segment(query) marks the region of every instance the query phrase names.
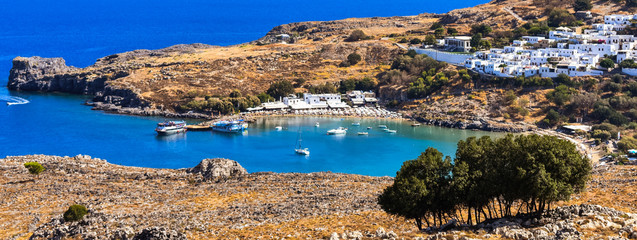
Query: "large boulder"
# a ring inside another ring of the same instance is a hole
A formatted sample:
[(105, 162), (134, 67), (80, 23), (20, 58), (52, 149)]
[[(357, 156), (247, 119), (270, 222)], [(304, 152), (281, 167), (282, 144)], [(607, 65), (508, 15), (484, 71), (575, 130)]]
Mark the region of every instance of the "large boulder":
[(188, 173), (201, 174), (203, 178), (207, 180), (217, 178), (229, 178), (238, 176), (243, 175), (249, 173), (237, 162), (232, 160), (219, 158), (213, 159), (205, 159), (200, 162), (196, 167), (188, 169), (187, 170)]

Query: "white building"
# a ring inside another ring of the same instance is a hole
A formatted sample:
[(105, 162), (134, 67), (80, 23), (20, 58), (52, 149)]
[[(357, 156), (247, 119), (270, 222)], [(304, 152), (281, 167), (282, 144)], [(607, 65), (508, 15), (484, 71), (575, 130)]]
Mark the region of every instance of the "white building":
[(456, 36), (454, 37), (446, 37), (445, 40), (445, 48), (446, 48), (450, 51), (454, 51), (469, 52), (471, 49), (471, 37), (467, 36)]
[(302, 99), (290, 96), (291, 97), (286, 97), (283, 99), (283, 103), (293, 110), (298, 110), (311, 109), (312, 107), (311, 105), (307, 103)]
[[(464, 61), (464, 66), (481, 73), (504, 77), (537, 75), (543, 77), (555, 77), (561, 73), (571, 76), (602, 75), (603, 71), (597, 70), (601, 59), (610, 56), (617, 56), (617, 64), (626, 59), (637, 59), (637, 37), (630, 35), (617, 35), (615, 31), (619, 25), (625, 25), (635, 18), (635, 15), (616, 15), (605, 18), (605, 23), (595, 25), (595, 29), (585, 30), (582, 35), (580, 28), (571, 28), (561, 27), (549, 33), (549, 39), (539, 36), (524, 36), (522, 40), (515, 40), (512, 45), (504, 47), (504, 49), (493, 49), (489, 51), (479, 52), (472, 57)], [(526, 48), (526, 44), (531, 44), (555, 41), (555, 47), (536, 49)]]

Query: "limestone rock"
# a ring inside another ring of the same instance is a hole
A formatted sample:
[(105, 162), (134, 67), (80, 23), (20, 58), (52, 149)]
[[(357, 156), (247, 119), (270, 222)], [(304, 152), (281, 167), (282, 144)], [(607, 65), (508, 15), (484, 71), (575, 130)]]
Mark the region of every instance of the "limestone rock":
[(249, 173), (237, 162), (232, 160), (219, 158), (213, 159), (205, 159), (201, 162), (195, 167), (187, 170), (188, 173), (199, 174), (206, 180), (222, 177), (224, 178), (228, 178), (240, 176)]

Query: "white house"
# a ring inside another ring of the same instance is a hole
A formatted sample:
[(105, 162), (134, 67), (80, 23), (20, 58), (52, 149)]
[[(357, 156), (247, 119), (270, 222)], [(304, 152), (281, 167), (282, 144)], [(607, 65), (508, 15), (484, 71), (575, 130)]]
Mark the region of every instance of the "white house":
[(469, 52), (471, 49), (471, 37), (467, 36), (455, 36), (453, 37), (446, 37), (445, 40), (445, 47), (450, 50), (453, 51), (458, 51)]

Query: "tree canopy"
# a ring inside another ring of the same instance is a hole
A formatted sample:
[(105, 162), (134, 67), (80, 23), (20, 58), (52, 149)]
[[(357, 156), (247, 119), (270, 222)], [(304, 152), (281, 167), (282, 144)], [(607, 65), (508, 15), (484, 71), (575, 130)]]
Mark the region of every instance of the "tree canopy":
[(277, 81), (271, 84), (269, 88), (266, 92), (268, 94), (274, 98), (277, 99), (288, 96), (289, 94), (293, 94), (294, 92), (294, 88), (291, 82), (290, 82), (286, 80), (280, 80), (282, 81)]
[[(469, 224), (477, 223), (481, 220), (512, 216), (516, 214), (541, 214), (555, 202), (569, 199), (572, 194), (582, 191), (590, 174), (591, 168), (590, 162), (577, 151), (575, 145), (566, 140), (551, 136), (527, 135), (510, 135), (494, 140), (487, 136), (479, 138), (473, 137), (458, 142), (456, 157), (453, 162), (435, 149), (429, 148), (416, 159), (406, 161), (397, 173), (394, 184), (386, 188), (378, 198), (378, 202), (384, 210), (391, 214), (399, 215), (414, 220), (418, 228), (422, 229), (424, 221), (428, 225), (442, 225), (446, 219), (456, 218)], [(463, 211), (467, 213), (464, 219)]]

